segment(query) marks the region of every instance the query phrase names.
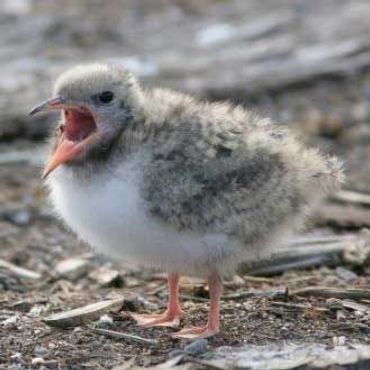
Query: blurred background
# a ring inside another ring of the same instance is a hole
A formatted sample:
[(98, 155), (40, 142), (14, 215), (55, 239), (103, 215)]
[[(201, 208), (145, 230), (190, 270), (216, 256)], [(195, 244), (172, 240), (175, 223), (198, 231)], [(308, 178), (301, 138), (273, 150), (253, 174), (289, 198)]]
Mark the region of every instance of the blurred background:
[(368, 72), (370, 64), (370, 22), (370, 3), (366, 0), (281, 0), (277, 1), (239, 0), (120, 0), (105, 2), (101, 0), (60, 1), (34, 0), (3, 0), (0, 4), (0, 111), (0, 139), (2, 144), (15, 146), (18, 139), (42, 140), (56, 119), (45, 117), (37, 119), (26, 117), (30, 108), (50, 94), (52, 82), (60, 72), (73, 65), (94, 60), (107, 60), (125, 65), (140, 77), (142, 83), (171, 87), (212, 99), (228, 99), (255, 109), (298, 130), (309, 140), (314, 137), (329, 151), (338, 150), (346, 152), (349, 171), (356, 167), (359, 172), (353, 173), (356, 178), (350, 185), (364, 190), (369, 179), (369, 152), (364, 148), (369, 140), (370, 98), (370, 81)]
[[(288, 125), (308, 144), (320, 146), (324, 152), (337, 154), (345, 160), (348, 177), (344, 190), (324, 203), (312, 219), (310, 235), (324, 235), (324, 243), (311, 240), (308, 244), (318, 247), (316, 254), (303, 261), (301, 256), (285, 262), (273, 271), (264, 269), (245, 272), (249, 275), (278, 276), (265, 281), (268, 287), (282, 286), (297, 272), (286, 267), (318, 267), (303, 273), (311, 280), (339, 286), (369, 284), (369, 272), (362, 229), (370, 226), (370, 4), (367, 0), (80, 0), (1, 0), (0, 5), (0, 307), (4, 309), (4, 320), (20, 314), (9, 302), (27, 302), (22, 306), (27, 314), (35, 307), (34, 318), (60, 308), (67, 302), (71, 306), (106, 297), (114, 286), (145, 292), (158, 290), (148, 302), (132, 297), (137, 304), (163, 304), (165, 291), (159, 289), (166, 282), (160, 277), (113, 265), (107, 260), (94, 258), (87, 247), (78, 242), (54, 217), (47, 204), (39, 176), (46, 155), (44, 143), (48, 133), (56, 123), (56, 116), (28, 117), (28, 111), (51, 94), (52, 83), (59, 74), (70, 66), (89, 61), (107, 61), (124, 65), (138, 76), (144, 85), (170, 87), (212, 100), (227, 99)], [(355, 267), (338, 255), (322, 259), (322, 244), (362, 239), (363, 245), (359, 253), (365, 253)], [(105, 285), (95, 279), (101, 268), (116, 272), (108, 276), (117, 277)], [(69, 273), (59, 273), (58, 264), (69, 258), (75, 258)], [(192, 297), (208, 293), (195, 283), (188, 288)], [(7, 363), (13, 352), (8, 343), (0, 342), (8, 356), (0, 359), (0, 365)], [(248, 283), (249, 287), (260, 289), (259, 281), (239, 280), (239, 288)], [(32, 320), (22, 328), (23, 332), (41, 330)], [(240, 343), (241, 336), (221, 338), (222, 343)], [(34, 342), (25, 346), (28, 359), (34, 356)], [(279, 337), (280, 329), (278, 324), (267, 330)], [(117, 355), (117, 348), (112, 344), (112, 358)], [(20, 272), (13, 266), (21, 266), (27, 270)], [(47, 279), (44, 285), (39, 283), (41, 278)]]

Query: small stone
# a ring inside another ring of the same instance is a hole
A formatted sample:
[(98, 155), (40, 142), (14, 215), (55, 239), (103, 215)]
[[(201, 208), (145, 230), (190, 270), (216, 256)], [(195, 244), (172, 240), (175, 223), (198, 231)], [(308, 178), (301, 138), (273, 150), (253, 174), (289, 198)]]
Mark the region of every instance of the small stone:
[(57, 264), (55, 268), (57, 275), (63, 278), (74, 281), (86, 275), (89, 267), (89, 261), (85, 259), (81, 258), (71, 258), (62, 261)]
[(328, 298), (326, 301), (326, 305), (329, 310), (331, 310), (335, 311), (343, 309), (343, 304), (341, 300), (336, 298)]
[(352, 271), (349, 270), (343, 267), (337, 267), (335, 271), (338, 277), (339, 277), (345, 281), (348, 282), (355, 280), (358, 278), (358, 275)]
[(183, 350), (188, 354), (193, 355), (197, 355), (205, 353), (207, 351), (208, 341), (207, 339), (199, 339), (185, 346)]
[(38, 357), (45, 357), (47, 356), (49, 351), (48, 350), (48, 349), (42, 346), (36, 345), (36, 346), (34, 350), (34, 355)]
[(57, 360), (50, 360), (46, 362), (45, 361), (45, 365), (46, 369), (51, 370), (57, 370), (59, 369), (58, 362)]
[(35, 366), (43, 365), (45, 362), (43, 358), (39, 357), (36, 357), (32, 359), (31, 364)]
[(22, 354), (18, 352), (13, 355), (11, 357), (12, 360), (17, 361), (15, 362), (21, 361), (22, 358)]
[(101, 316), (97, 324), (98, 327), (101, 328), (105, 328), (113, 326), (113, 319), (109, 316), (105, 314)]
[(289, 337), (290, 331), (286, 326), (282, 326), (284, 327), (281, 327), (280, 332), (281, 336), (285, 339)]
[(35, 305), (34, 308), (33, 306), (29, 312), (29, 315), (33, 317), (39, 317), (43, 314), (47, 312), (49, 307), (46, 305)]
[(356, 318), (360, 318), (364, 316), (364, 313), (360, 311), (356, 310), (355, 312), (354, 310), (354, 314)]
[(121, 288), (125, 285), (123, 277), (119, 271), (111, 269), (107, 267), (102, 267), (93, 271), (89, 274), (89, 278), (95, 281), (102, 287), (110, 287)]
[(3, 327), (4, 326), (6, 327), (13, 326), (17, 323), (18, 319), (19, 321), (19, 316), (15, 315), (9, 317), (1, 323)]
[(342, 346), (346, 343), (346, 339), (348, 339), (344, 336), (340, 336), (338, 337), (336, 336), (332, 338), (333, 342), (333, 345), (336, 346)]

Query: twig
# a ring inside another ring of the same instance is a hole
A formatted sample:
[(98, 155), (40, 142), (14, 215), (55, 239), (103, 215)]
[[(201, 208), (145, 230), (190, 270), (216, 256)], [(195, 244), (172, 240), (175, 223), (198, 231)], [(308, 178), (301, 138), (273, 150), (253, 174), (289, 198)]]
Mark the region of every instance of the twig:
[(347, 300), (342, 300), (341, 304), (342, 302), (343, 307), (357, 311), (364, 312), (370, 312), (370, 307), (368, 304), (362, 303), (358, 303), (358, 302), (346, 299)]
[(143, 338), (138, 336), (120, 332), (110, 330), (106, 329), (96, 328), (90, 328), (92, 332), (103, 335), (107, 337), (109, 337), (119, 339), (124, 339), (143, 343), (150, 344), (158, 344), (158, 340)]
[(356, 236), (350, 234), (343, 236), (336, 235), (320, 236), (315, 236), (309, 235), (292, 238), (289, 242), (289, 246), (302, 246), (307, 245), (335, 243), (340, 242), (344, 242), (349, 240), (353, 240), (357, 237)]
[(316, 215), (318, 219), (318, 224), (321, 225), (333, 224), (340, 227), (351, 228), (359, 228), (366, 227), (370, 226), (370, 213), (369, 209), (362, 208), (353, 206), (334, 204), (328, 204), (319, 208)]
[(350, 234), (343, 237), (303, 237), (294, 239), (286, 246), (281, 248), (279, 252), (267, 259), (259, 261), (252, 266), (245, 266), (243, 271), (250, 275), (250, 274), (259, 276), (276, 275), (289, 269), (304, 268), (322, 265), (327, 265), (334, 266), (346, 263), (357, 265), (363, 265), (367, 260), (370, 255), (370, 237), (363, 231), (358, 237)]
[(269, 290), (265, 291), (248, 291), (237, 293), (226, 295), (222, 297), (222, 300), (234, 300), (250, 298), (254, 297), (279, 298), (285, 298), (287, 293), (286, 294), (286, 290)]
[(368, 206), (370, 206), (370, 195), (353, 191), (343, 190), (336, 193), (332, 196), (333, 199), (340, 202), (356, 204), (360, 204)]
[(353, 300), (370, 299), (370, 289), (360, 289), (340, 288), (324, 287), (316, 286), (312, 286), (298, 289), (290, 292), (290, 295), (295, 296), (293, 295), (303, 296), (307, 295), (324, 297), (328, 297), (346, 299), (355, 299)]
[(147, 293), (149, 295), (156, 295), (161, 292), (167, 288), (167, 285), (166, 284), (162, 284), (158, 286), (158, 287)]
[(324, 313), (330, 311), (326, 308), (316, 307), (314, 307), (310, 305), (302, 304), (298, 304), (287, 302), (271, 302), (271, 305), (279, 307), (283, 307), (289, 309), (297, 311), (307, 311)]
[(39, 273), (32, 271), (26, 269), (15, 265), (5, 260), (1, 259), (0, 260), (0, 270), (4, 268), (7, 272), (8, 271), (17, 277), (22, 278), (28, 279), (32, 279), (36, 280), (41, 278), (41, 276)]

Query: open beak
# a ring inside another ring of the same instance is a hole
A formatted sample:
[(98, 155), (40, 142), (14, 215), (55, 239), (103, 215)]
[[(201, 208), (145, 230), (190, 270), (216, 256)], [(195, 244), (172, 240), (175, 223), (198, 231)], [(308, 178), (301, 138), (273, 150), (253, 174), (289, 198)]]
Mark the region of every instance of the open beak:
[(68, 162), (85, 152), (86, 148), (95, 141), (98, 137), (98, 133), (96, 132), (89, 136), (84, 140), (80, 142), (76, 143), (67, 139), (64, 134), (61, 137), (58, 144), (56, 149), (49, 160), (43, 173), (42, 178), (44, 179), (55, 169), (60, 165), (64, 163)]
[(58, 96), (47, 100), (39, 105), (32, 109), (29, 115), (34, 115), (41, 112), (44, 112), (57, 109), (62, 109), (65, 103), (64, 99)]
[(60, 165), (76, 158), (83, 153), (92, 143), (96, 141), (99, 135), (94, 119), (91, 113), (85, 109), (67, 104), (63, 98), (59, 97), (55, 97), (44, 102), (33, 109), (30, 113), (30, 115), (57, 109), (64, 109), (69, 111), (69, 118), (66, 122), (64, 132), (60, 135), (58, 144), (55, 150), (51, 156), (42, 176), (43, 179), (47, 177), (50, 173)]

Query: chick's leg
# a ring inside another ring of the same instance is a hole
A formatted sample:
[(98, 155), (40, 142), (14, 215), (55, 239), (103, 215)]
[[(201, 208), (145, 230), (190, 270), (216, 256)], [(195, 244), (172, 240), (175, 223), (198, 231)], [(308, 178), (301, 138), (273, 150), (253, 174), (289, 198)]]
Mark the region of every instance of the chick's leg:
[(179, 299), (179, 285), (180, 275), (177, 273), (170, 273), (168, 276), (169, 298), (167, 308), (165, 312), (161, 314), (146, 314), (142, 315), (136, 314), (130, 314), (136, 321), (138, 325), (146, 327), (162, 326), (171, 327), (177, 327), (180, 323), (180, 319), (184, 316), (184, 312), (181, 309)]
[(205, 338), (213, 336), (219, 332), (219, 321), (220, 299), (222, 288), (222, 281), (220, 277), (217, 273), (213, 273), (210, 277), (208, 281), (209, 286), (210, 300), (210, 308), (209, 312), (208, 321), (205, 326), (185, 328), (171, 335), (177, 338), (192, 339)]

